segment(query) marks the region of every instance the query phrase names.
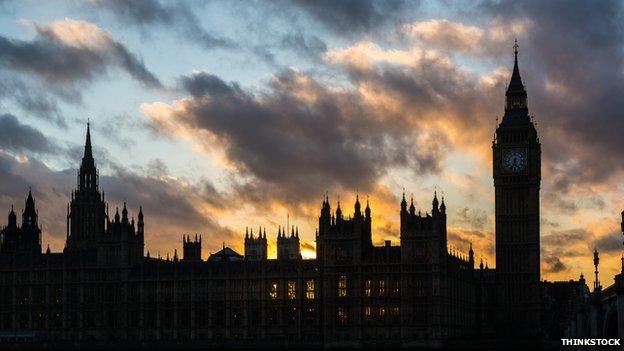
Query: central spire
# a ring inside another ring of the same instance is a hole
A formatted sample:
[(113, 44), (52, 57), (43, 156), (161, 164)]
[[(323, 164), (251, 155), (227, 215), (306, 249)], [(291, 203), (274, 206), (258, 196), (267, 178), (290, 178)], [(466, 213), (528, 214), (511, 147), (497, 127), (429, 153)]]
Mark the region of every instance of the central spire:
[(87, 125), (87, 129), (85, 145), (84, 154), (83, 159), (93, 159), (91, 142), (90, 131), (90, 123), (88, 120)]
[(92, 190), (97, 190), (98, 186), (98, 178), (97, 171), (93, 157), (91, 140), (90, 133), (90, 124), (88, 121), (87, 126), (86, 138), (84, 150), (84, 154), (80, 168), (79, 173), (79, 190), (87, 189)]

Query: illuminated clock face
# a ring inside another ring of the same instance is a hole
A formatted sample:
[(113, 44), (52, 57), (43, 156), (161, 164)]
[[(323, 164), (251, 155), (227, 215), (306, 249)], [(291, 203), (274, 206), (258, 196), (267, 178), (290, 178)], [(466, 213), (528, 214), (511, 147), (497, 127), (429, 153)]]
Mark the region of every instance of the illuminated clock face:
[(525, 169), (526, 165), (526, 155), (524, 150), (513, 149), (508, 151), (504, 154), (503, 161), (503, 166), (505, 170), (516, 173), (521, 171)]

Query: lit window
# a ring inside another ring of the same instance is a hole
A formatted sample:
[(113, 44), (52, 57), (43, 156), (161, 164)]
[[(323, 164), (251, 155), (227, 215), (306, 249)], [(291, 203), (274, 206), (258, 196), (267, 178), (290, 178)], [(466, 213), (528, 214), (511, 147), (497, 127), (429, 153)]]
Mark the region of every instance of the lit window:
[(368, 319), (370, 319), (372, 315), (372, 308), (370, 306), (366, 306), (368, 307), (365, 307), (365, 317)]
[(288, 281), (287, 290), (288, 299), (296, 299), (296, 282), (294, 281)]
[(346, 297), (347, 295), (347, 279), (345, 275), (341, 275), (339, 278), (338, 283), (338, 296), (341, 297)]
[(370, 297), (371, 295), (371, 280), (366, 280), (365, 283), (365, 295), (366, 297)]
[(399, 295), (400, 291), (400, 281), (398, 280), (397, 279), (394, 283), (393, 292), (395, 295)]
[(379, 283), (379, 296), (384, 296), (385, 294), (385, 280), (380, 280)]
[(384, 318), (386, 314), (386, 310), (385, 307), (380, 307), (379, 310), (379, 316), (380, 318)]
[(306, 299), (308, 299), (313, 300), (315, 297), (315, 283), (314, 279), (310, 279), (306, 281)]
[(339, 324), (343, 325), (347, 324), (348, 318), (347, 311), (345, 307), (339, 307), (338, 310), (338, 320)]
[(277, 299), (277, 295), (278, 286), (277, 282), (272, 282), (270, 286), (269, 295), (270, 298), (273, 299)]
[(395, 318), (396, 317), (399, 315), (399, 308), (400, 307), (396, 306), (395, 307), (394, 306), (392, 310), (392, 314)]

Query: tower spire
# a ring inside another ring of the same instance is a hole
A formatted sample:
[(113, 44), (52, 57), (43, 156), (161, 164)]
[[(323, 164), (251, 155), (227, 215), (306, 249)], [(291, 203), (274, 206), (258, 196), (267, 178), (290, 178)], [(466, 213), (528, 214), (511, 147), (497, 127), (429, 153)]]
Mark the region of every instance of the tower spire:
[(93, 157), (91, 140), (90, 133), (90, 121), (87, 124), (87, 130), (84, 150), (84, 154), (80, 168), (79, 173), (78, 182), (79, 180), (79, 190), (97, 190), (98, 186), (98, 176), (97, 171)]
[(83, 158), (86, 159), (91, 159), (93, 158), (92, 153), (92, 149), (90, 133), (90, 122), (88, 119), (87, 125), (87, 129), (85, 145), (84, 154)]
[(513, 46), (514, 50), (514, 65), (511, 78), (506, 92), (506, 110), (526, 109), (527, 105), (526, 101), (527, 99), (527, 94), (523, 83), (520, 75), (518, 61), (518, 44), (516, 39)]

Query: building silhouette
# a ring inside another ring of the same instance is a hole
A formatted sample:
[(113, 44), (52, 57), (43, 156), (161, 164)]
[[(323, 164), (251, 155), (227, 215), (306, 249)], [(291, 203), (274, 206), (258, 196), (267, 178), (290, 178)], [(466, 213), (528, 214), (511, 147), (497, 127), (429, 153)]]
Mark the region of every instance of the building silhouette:
[[(84, 153), (67, 211), (67, 235), (65, 249), (60, 253), (42, 252), (34, 196), (29, 192), (20, 224), (12, 208), (6, 226), (1, 229), (0, 264), (0, 341), (30, 340), (87, 345), (99, 342), (118, 342), (122, 345), (161, 345), (166, 342), (227, 347), (274, 345), (308, 347), (365, 346), (444, 347), (455, 341), (501, 339), (543, 340), (544, 336), (576, 335), (589, 328), (588, 290), (584, 279), (568, 282), (540, 282), (539, 230), (540, 144), (527, 107), (527, 95), (519, 72), (516, 46), (513, 73), (506, 94), (505, 112), (493, 142), (493, 171), (496, 205), (496, 269), (490, 269), (481, 261), (477, 266), (472, 246), (464, 253), (449, 249), (447, 241), (447, 211), (445, 201), (434, 192), (429, 210), (422, 214), (403, 196), (397, 207), (400, 220), (400, 246), (387, 241), (381, 246), (372, 245), (372, 208), (367, 200), (363, 212), (357, 196), (351, 213), (345, 213), (338, 202), (334, 210), (327, 195), (321, 203), (316, 236), (316, 259), (301, 258), (298, 227), (280, 228), (268, 237), (266, 228), (246, 229), (243, 255), (225, 246), (205, 261), (201, 258), (202, 236), (183, 235), (182, 257), (163, 258), (144, 255), (145, 219), (141, 207), (135, 223), (125, 204), (112, 215), (99, 187), (97, 166), (93, 157), (89, 125), (87, 129)], [(267, 241), (276, 240), (277, 259), (267, 258)]]

